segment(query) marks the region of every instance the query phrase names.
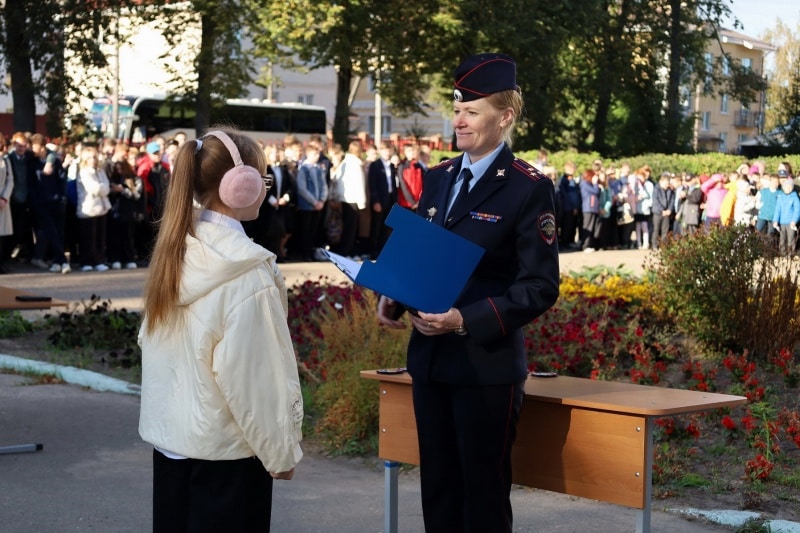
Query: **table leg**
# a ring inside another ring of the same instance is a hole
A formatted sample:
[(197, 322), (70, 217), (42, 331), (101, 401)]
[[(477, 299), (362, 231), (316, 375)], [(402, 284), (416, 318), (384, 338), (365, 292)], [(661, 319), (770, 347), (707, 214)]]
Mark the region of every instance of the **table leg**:
[(653, 417), (646, 417), (645, 438), (644, 499), (644, 507), (637, 512), (637, 516), (636, 533), (650, 533), (651, 519), (652, 491), (652, 477), (654, 454), (654, 449), (653, 445), (654, 437), (654, 421)]
[(35, 443), (30, 444), (13, 445), (5, 446), (0, 446), (0, 454), (4, 454), (21, 453), (41, 451), (43, 448), (43, 444)]
[(399, 463), (395, 461), (384, 460), (385, 472), (384, 512), (384, 533), (397, 533), (398, 529), (398, 471)]

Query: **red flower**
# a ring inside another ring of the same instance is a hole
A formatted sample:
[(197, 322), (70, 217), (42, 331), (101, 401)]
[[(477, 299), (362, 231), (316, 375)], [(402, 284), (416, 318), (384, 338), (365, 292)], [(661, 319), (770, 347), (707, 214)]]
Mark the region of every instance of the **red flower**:
[(736, 430), (737, 426), (736, 427), (736, 422), (729, 416), (724, 416), (722, 420), (722, 425), (727, 429), (733, 431), (731, 430)]
[(747, 461), (746, 466), (746, 473), (753, 479), (767, 479), (771, 473), (775, 465), (762, 454), (758, 454), (754, 460)]

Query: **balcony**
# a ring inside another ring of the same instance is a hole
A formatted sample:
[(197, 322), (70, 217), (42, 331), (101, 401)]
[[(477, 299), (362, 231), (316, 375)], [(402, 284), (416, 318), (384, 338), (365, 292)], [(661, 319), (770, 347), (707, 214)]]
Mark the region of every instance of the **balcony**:
[(764, 114), (760, 112), (756, 112), (743, 108), (734, 114), (734, 126), (738, 128), (761, 128), (763, 125)]

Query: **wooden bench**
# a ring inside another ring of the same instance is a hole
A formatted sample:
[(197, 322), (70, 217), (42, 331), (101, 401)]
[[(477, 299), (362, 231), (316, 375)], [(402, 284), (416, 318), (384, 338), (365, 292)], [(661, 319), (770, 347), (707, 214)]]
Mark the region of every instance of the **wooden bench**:
[[(37, 296), (32, 293), (3, 286), (0, 286), (0, 311), (29, 310), (37, 310), (48, 309), (58, 306), (67, 306), (68, 302), (58, 299), (23, 301), (17, 299), (17, 296), (23, 296), (28, 297)], [(39, 443), (25, 444), (18, 445), (0, 446), (0, 455), (4, 454), (42, 451), (43, 445)]]
[[(746, 397), (560, 376), (555, 378), (528, 377), (517, 436), (512, 452), (513, 483), (626, 506), (638, 509), (636, 533), (650, 532), (654, 418), (740, 405), (747, 403)], [(361, 372), (361, 377), (380, 381), (379, 457), (385, 460), (385, 532), (397, 533), (397, 468), (399, 463), (419, 465), (416, 425), (412, 404), (411, 379), (407, 374), (387, 375), (368, 370)]]

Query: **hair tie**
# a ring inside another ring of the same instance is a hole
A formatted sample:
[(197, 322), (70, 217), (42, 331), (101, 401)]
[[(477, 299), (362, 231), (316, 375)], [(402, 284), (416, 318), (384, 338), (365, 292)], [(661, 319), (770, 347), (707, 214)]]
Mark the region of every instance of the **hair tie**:
[(199, 152), (201, 150), (203, 143), (203, 142), (200, 138), (194, 140), (196, 141), (195, 153)]

